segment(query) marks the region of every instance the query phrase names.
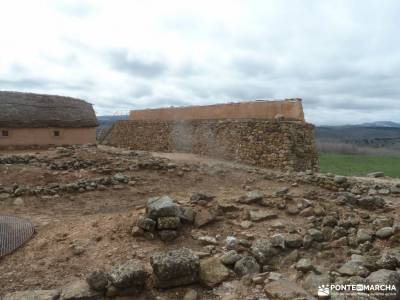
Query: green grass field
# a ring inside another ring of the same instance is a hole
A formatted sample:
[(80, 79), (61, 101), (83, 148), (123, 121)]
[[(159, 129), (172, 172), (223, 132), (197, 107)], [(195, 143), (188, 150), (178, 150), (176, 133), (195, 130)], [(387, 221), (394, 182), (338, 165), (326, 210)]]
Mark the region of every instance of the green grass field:
[(384, 172), (386, 176), (400, 178), (400, 156), (380, 156), (358, 155), (339, 154), (329, 153), (321, 153), (319, 158), (320, 160), (320, 168), (321, 172), (326, 173), (328, 172), (341, 175), (359, 175), (364, 176), (369, 173), (379, 171)]

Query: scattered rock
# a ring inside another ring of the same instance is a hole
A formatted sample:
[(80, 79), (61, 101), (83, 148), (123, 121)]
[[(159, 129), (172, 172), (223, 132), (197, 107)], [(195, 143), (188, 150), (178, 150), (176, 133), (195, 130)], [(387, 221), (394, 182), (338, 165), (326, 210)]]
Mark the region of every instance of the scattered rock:
[(305, 258), (301, 258), (296, 264), (296, 269), (302, 272), (306, 273), (314, 269), (313, 265), (310, 259)]
[(104, 271), (98, 270), (93, 272), (86, 278), (86, 280), (87, 282), (92, 289), (96, 291), (102, 291), (106, 290), (108, 283), (108, 276)]
[(248, 229), (252, 227), (253, 226), (253, 222), (252, 221), (244, 220), (246, 221), (242, 221), (240, 224), (240, 227), (244, 229)]
[(288, 234), (285, 238), (285, 244), (290, 248), (299, 248), (302, 246), (303, 238), (298, 234)]
[(251, 210), (249, 214), (250, 214), (250, 217), (251, 221), (255, 221), (256, 222), (266, 220), (270, 220), (278, 217), (277, 216), (275, 213), (274, 213), (264, 210)]
[(384, 177), (384, 175), (385, 177), (384, 172), (374, 172), (367, 174), (368, 177), (377, 178)]
[(307, 232), (311, 237), (313, 241), (321, 242), (324, 241), (324, 237), (323, 233), (319, 230), (312, 228), (313, 229), (309, 229)]
[(219, 284), (224, 281), (229, 277), (230, 273), (228, 269), (222, 264), (219, 258), (215, 257), (210, 258), (206, 259), (200, 261), (200, 275), (199, 273), (201, 283), (209, 287), (213, 287)]
[(217, 216), (216, 212), (208, 209), (199, 209), (195, 214), (194, 224), (197, 228), (202, 227), (215, 221)]
[(331, 283), (332, 283), (332, 279), (329, 273), (316, 274), (313, 272), (309, 272), (306, 276), (304, 280), (304, 288), (317, 297), (318, 287), (322, 285), (327, 285)]
[(268, 296), (273, 299), (287, 300), (298, 299), (308, 299), (312, 298), (311, 295), (300, 286), (292, 282), (285, 279), (278, 279), (280, 280), (273, 281), (265, 285), (264, 289)]
[(229, 250), (233, 250), (237, 249), (238, 245), (238, 241), (236, 237), (232, 236), (227, 236), (226, 241), (226, 248)]
[(287, 187), (282, 187), (278, 189), (275, 193), (275, 195), (280, 196), (285, 195), (289, 192), (289, 188)]
[(272, 246), (277, 248), (284, 249), (286, 248), (285, 243), (285, 238), (283, 234), (276, 234), (272, 236), (271, 237), (270, 241), (272, 245)]
[(240, 276), (243, 276), (249, 274), (256, 274), (260, 272), (260, 266), (257, 262), (255, 258), (251, 256), (245, 256), (238, 260), (235, 264), (234, 269), (236, 273)]
[(15, 199), (13, 203), (14, 205), (19, 206), (23, 206), (24, 204), (24, 200), (20, 197), (19, 197)]
[(338, 175), (334, 177), (334, 182), (340, 185), (346, 183), (347, 181), (347, 177), (343, 176), (340, 176)]
[(240, 203), (249, 204), (257, 202), (263, 199), (264, 198), (264, 194), (259, 191), (256, 190), (248, 192), (246, 196), (240, 198), (239, 201)]
[(234, 264), (243, 257), (241, 256), (243, 255), (238, 254), (235, 250), (231, 250), (224, 254), (221, 258), (221, 262), (224, 264), (229, 266)]
[(89, 285), (86, 280), (79, 280), (68, 284), (61, 288), (61, 300), (97, 300), (101, 298), (102, 294), (101, 292), (91, 289)]
[(278, 253), (277, 249), (273, 247), (270, 241), (265, 239), (260, 239), (255, 241), (251, 248), (251, 251), (259, 263), (263, 265), (268, 264), (273, 257)]
[(339, 273), (343, 275), (352, 276), (359, 276), (364, 277), (368, 276), (369, 272), (363, 265), (361, 262), (357, 261), (350, 260), (341, 266), (338, 270)]
[(388, 238), (393, 235), (393, 228), (391, 227), (385, 227), (380, 229), (374, 234), (379, 238), (384, 239)]
[(10, 196), (10, 194), (6, 193), (0, 193), (0, 200), (4, 200), (9, 198)]
[(189, 289), (185, 294), (182, 300), (196, 300), (198, 299), (198, 295), (197, 291), (193, 289)]
[(372, 232), (366, 229), (359, 229), (357, 233), (357, 243), (361, 244), (365, 242), (373, 240), (372, 239)]
[(194, 212), (192, 208), (190, 207), (181, 207), (180, 211), (180, 215), (179, 216), (182, 222), (184, 223), (188, 223), (190, 224), (194, 222)]
[(198, 238), (198, 241), (203, 245), (216, 245), (218, 244), (218, 240), (217, 242), (216, 238), (209, 236), (202, 236)]
[(192, 195), (190, 198), (191, 202), (197, 203), (201, 201), (209, 202), (215, 198), (215, 196), (205, 193), (198, 192), (193, 194)]

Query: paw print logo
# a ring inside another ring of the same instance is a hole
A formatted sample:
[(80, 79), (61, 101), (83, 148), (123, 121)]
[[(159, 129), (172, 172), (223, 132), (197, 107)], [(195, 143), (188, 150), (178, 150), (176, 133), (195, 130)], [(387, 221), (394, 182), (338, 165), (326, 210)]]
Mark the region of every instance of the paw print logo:
[(330, 290), (329, 285), (320, 285), (318, 288), (318, 290), (317, 295), (323, 297), (325, 297), (330, 295)]

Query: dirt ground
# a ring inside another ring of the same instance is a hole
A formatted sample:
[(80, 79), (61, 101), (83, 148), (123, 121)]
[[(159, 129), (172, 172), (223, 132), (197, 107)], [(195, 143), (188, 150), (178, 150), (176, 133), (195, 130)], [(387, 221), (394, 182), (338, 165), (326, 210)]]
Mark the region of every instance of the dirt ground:
[[(267, 208), (278, 215), (277, 219), (253, 223), (251, 228), (245, 229), (240, 226), (240, 221), (247, 218), (239, 211), (236, 217), (221, 217), (215, 222), (200, 229), (188, 226), (182, 229), (182, 233), (178, 239), (170, 243), (165, 243), (157, 239), (150, 240), (140, 237), (133, 237), (131, 231), (139, 215), (144, 213), (144, 203), (150, 197), (155, 196), (168, 195), (181, 204), (190, 205), (189, 198), (195, 192), (204, 192), (214, 195), (215, 199), (205, 207), (216, 207), (218, 202), (234, 202), (250, 190), (259, 190), (268, 195), (272, 195), (278, 190), (284, 187), (290, 187), (290, 195), (294, 198), (303, 198), (311, 193), (317, 204), (323, 207), (333, 197), (331, 192), (312, 185), (301, 184), (292, 186), (293, 182), (266, 179), (257, 169), (188, 154), (170, 154), (152, 153), (156, 157), (161, 157), (169, 160), (179, 166), (173, 170), (152, 170), (148, 169), (128, 170), (123, 173), (135, 178), (135, 183), (123, 185), (117, 188), (110, 188), (79, 193), (65, 193), (54, 197), (22, 196), (23, 205), (16, 205), (13, 198), (0, 201), (0, 214), (17, 216), (32, 221), (36, 227), (36, 233), (30, 241), (15, 252), (0, 259), (0, 295), (18, 290), (35, 289), (47, 289), (59, 287), (78, 278), (83, 278), (92, 271), (99, 268), (107, 268), (131, 258), (139, 258), (149, 262), (149, 256), (157, 250), (173, 249), (185, 246), (197, 251), (204, 251), (204, 246), (198, 243), (191, 235), (199, 233), (216, 237), (222, 245), (226, 237), (230, 235), (251, 239), (268, 236), (279, 231), (287, 232), (293, 228), (299, 232), (306, 231), (305, 218), (299, 215), (290, 215), (277, 208)], [(61, 182), (66, 183), (79, 179), (97, 176), (92, 167), (76, 170), (50, 170), (46, 167), (27, 165), (0, 165), (0, 185), (7, 186), (15, 184), (35, 186)], [(349, 253), (328, 249), (323, 251), (317, 250), (300, 250), (301, 256), (311, 258), (315, 264), (327, 269), (336, 268), (349, 257)], [(117, 155), (109, 155), (107, 151), (98, 150), (87, 154), (83, 148), (77, 156), (83, 159), (104, 161), (116, 168), (121, 165)], [(167, 299), (180, 299), (185, 292), (185, 288), (176, 288), (166, 292)], [(399, 220), (399, 198), (387, 197), (397, 207), (386, 214)], [(283, 262), (280, 266), (279, 272), (294, 277), (290, 262)], [(57, 160), (56, 150), (36, 152), (38, 156), (45, 156), (52, 160)], [(196, 286), (203, 299), (209, 299), (208, 290)], [(278, 220), (284, 227), (275, 226)], [(379, 241), (389, 246), (390, 241)], [(254, 205), (246, 207), (249, 210), (254, 209)], [(256, 209), (268, 209), (263, 206)]]

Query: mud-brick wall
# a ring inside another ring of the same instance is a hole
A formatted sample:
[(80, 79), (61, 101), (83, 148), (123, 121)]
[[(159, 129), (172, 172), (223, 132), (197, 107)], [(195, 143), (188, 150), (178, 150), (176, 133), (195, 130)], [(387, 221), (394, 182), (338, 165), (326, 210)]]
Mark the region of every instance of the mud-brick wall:
[(318, 161), (314, 141), (314, 126), (303, 122), (288, 122), (265, 120), (231, 120), (200, 120), (178, 121), (119, 121), (114, 124), (104, 142), (109, 145), (140, 150), (164, 152), (185, 152), (198, 154), (240, 162), (262, 167), (283, 169), (298, 170), (317, 169)]

